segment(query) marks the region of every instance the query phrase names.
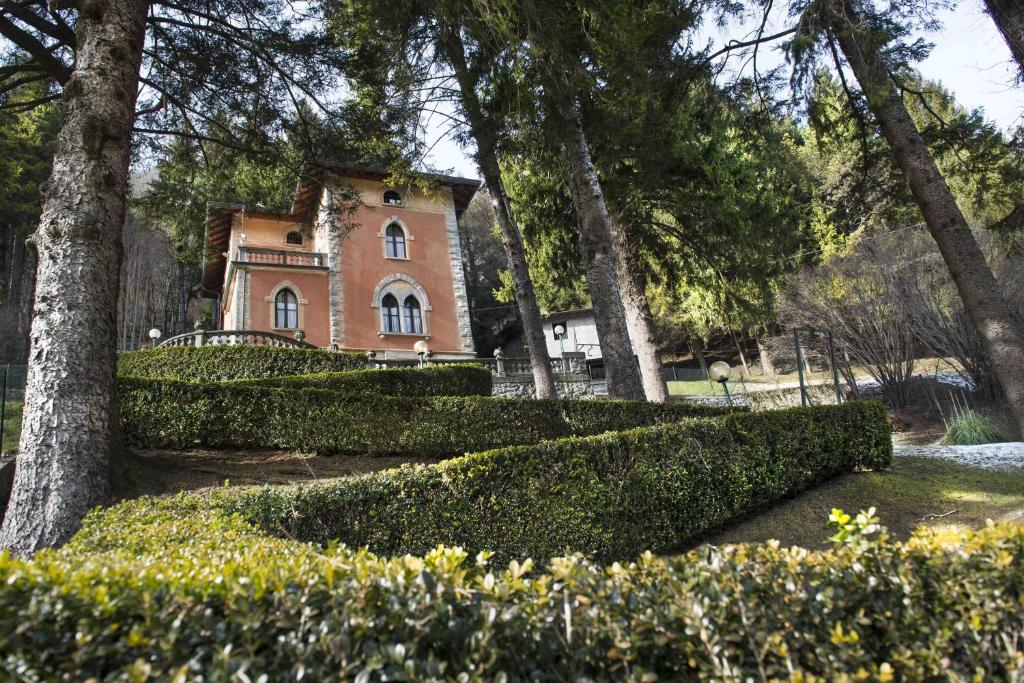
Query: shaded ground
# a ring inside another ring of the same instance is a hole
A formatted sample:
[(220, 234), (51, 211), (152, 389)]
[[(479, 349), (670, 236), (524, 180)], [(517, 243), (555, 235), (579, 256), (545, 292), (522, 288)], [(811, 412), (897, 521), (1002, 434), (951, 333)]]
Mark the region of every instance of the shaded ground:
[(410, 462), (437, 462), (430, 459), (415, 460), (405, 457), (332, 456), (312, 455), (291, 451), (228, 451), (196, 450), (190, 451), (136, 450), (129, 454), (126, 461), (118, 464), (114, 482), (114, 497), (120, 500), (145, 495), (162, 495), (203, 488), (223, 486), (225, 482), (232, 486), (280, 484), (321, 480), (388, 469)]
[(829, 513), (835, 506), (851, 513), (874, 506), (882, 523), (894, 537), (905, 540), (918, 525), (950, 529), (980, 528), (987, 520), (1024, 522), (1024, 468), (996, 471), (977, 468), (937, 458), (899, 456), (891, 469), (885, 471), (848, 474), (706, 537), (703, 541), (714, 544), (757, 542), (776, 539), (788, 546), (824, 547), (830, 534), (827, 523)]

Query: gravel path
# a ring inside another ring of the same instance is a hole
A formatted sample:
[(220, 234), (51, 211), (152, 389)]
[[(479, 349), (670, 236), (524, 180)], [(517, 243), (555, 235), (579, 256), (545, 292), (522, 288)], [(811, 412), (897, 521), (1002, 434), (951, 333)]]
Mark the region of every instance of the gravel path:
[(894, 456), (932, 457), (945, 459), (983, 469), (996, 470), (1024, 469), (1024, 442), (1007, 442), (1003, 443), (970, 446), (920, 445), (897, 444), (894, 448)]

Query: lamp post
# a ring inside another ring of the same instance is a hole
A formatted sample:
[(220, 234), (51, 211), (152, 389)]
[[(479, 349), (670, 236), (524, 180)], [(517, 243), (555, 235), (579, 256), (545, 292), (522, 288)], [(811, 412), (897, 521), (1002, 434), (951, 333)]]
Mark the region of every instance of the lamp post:
[(553, 330), (556, 337), (560, 343), (560, 352), (564, 358), (564, 341), (566, 334), (566, 329), (564, 325), (560, 323), (555, 325)]
[(709, 368), (709, 377), (712, 381), (720, 383), (722, 386), (729, 406), (731, 407), (733, 404), (727, 383), (731, 375), (731, 368), (728, 363), (721, 361), (715, 361)]
[(426, 358), (430, 356), (430, 350), (428, 344), (423, 340), (418, 340), (414, 345), (413, 349), (419, 358), (419, 367), (424, 367)]
[(153, 328), (149, 330), (148, 336), (151, 340), (151, 348), (155, 348), (157, 342), (162, 335), (162, 331), (157, 328)]

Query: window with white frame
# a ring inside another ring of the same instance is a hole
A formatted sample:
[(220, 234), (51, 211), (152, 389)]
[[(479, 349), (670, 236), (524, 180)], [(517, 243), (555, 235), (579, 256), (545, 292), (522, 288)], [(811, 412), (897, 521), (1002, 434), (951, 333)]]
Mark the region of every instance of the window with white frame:
[(398, 301), (394, 295), (390, 294), (386, 294), (381, 301), (381, 305), (382, 331), (386, 333), (401, 333), (401, 328)]
[(404, 313), (404, 332), (414, 334), (423, 334), (423, 325), (421, 307), (420, 303), (416, 297), (412, 295), (408, 295), (403, 303)]
[(291, 289), (285, 288), (279, 291), (275, 298), (275, 328), (282, 329), (298, 329), (298, 303), (296, 295)]
[(406, 238), (405, 232), (399, 224), (392, 223), (385, 229), (385, 234), (386, 254), (388, 258), (407, 259)]

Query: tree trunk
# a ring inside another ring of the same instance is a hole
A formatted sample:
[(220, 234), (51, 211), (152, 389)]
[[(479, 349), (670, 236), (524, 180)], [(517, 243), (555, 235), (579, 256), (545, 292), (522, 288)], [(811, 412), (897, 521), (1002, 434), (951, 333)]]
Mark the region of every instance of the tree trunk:
[(578, 111), (574, 103), (563, 95), (554, 103), (566, 130), (564, 153), (570, 185), (580, 225), (580, 250), (587, 272), (588, 287), (608, 382), (609, 398), (643, 400), (645, 396), (639, 366), (633, 352), (622, 297), (620, 293), (615, 251), (612, 243), (611, 222), (601, 186), (592, 162), (588, 144), (580, 123)]
[(1008, 46), (1020, 70), (1020, 78), (1024, 80), (1024, 4), (1019, 0), (985, 0), (985, 6)]
[(735, 334), (730, 332), (732, 339), (737, 350), (741, 365), (743, 375), (746, 377), (750, 377), (750, 369), (747, 361), (745, 352), (739, 338)]
[(613, 219), (609, 222), (615, 251), (618, 280), (630, 340), (638, 362), (644, 393), (648, 401), (664, 403), (669, 400), (669, 396), (652, 316), (644, 287), (634, 260), (635, 256), (626, 233), (617, 220)]
[(182, 334), (188, 332), (187, 317), (187, 291), (186, 274), (187, 270), (185, 262), (179, 260), (177, 263), (178, 279), (177, 329), (177, 334)]
[(977, 242), (917, 128), (912, 121), (879, 53), (879, 47), (865, 28), (852, 0), (837, 0), (831, 20), (840, 46), (856, 77), (906, 179), (963, 301), (965, 309), (973, 324), (991, 361), (1020, 430), (1024, 433), (1024, 335), (1013, 318), (1011, 310)]
[(769, 350), (761, 337), (757, 337), (756, 341), (758, 352), (758, 356), (762, 371), (765, 376), (774, 376), (776, 373), (774, 365), (770, 356)]
[(36, 234), (39, 256), (23, 427), (12, 494), (0, 534), (0, 546), (22, 555), (64, 543), (75, 533), (85, 512), (106, 500), (109, 458), (118, 438), (116, 391), (116, 320), (119, 270), (133, 118), (147, 7), (141, 0), (86, 0), (79, 5), (75, 69), (64, 89), (63, 118), (51, 176), (45, 187), (42, 217)]
[(463, 106), (477, 149), (476, 158), (491, 197), (511, 275), (512, 284), (523, 327), (523, 333), (530, 358), (537, 398), (557, 398), (557, 393), (541, 317), (527, 263), (521, 233), (512, 214), (497, 158), (497, 143), (492, 124), (487, 120), (476, 92), (477, 83), (467, 65), (463, 43), (456, 27), (451, 27), (442, 34), (442, 47), (457, 77)]
[(710, 380), (708, 365), (704, 353), (703, 340), (698, 337), (696, 338), (691, 338), (690, 345), (691, 349), (699, 364), (699, 366), (710, 386), (714, 387), (714, 383)]

